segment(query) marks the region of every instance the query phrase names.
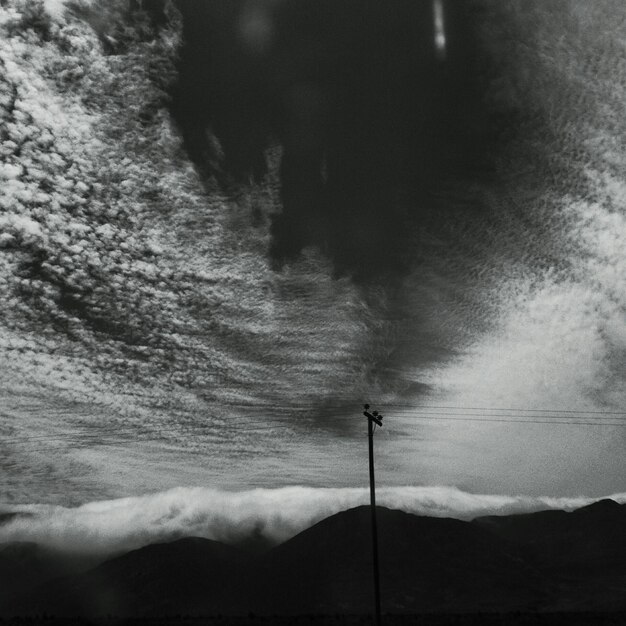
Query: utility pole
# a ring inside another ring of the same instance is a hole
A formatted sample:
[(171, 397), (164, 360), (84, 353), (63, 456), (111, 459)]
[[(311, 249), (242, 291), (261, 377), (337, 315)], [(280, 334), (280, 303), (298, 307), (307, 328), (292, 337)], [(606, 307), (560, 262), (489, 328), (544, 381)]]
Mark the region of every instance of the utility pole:
[(378, 413), (378, 411), (369, 412), (369, 405), (365, 403), (363, 415), (368, 418), (369, 467), (370, 489), (371, 519), (374, 581), (376, 626), (381, 626), (381, 609), (378, 546), (375, 489), (374, 460), (373, 445), (373, 436), (375, 428), (374, 423), (382, 428), (382, 422), (383, 416)]

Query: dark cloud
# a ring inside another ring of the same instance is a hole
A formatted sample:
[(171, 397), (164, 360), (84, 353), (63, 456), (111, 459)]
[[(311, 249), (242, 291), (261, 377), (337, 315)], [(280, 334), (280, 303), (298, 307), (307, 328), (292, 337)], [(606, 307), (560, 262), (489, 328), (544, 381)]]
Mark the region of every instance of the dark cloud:
[[(438, 198), (454, 176), (458, 181), (488, 174), (488, 157), (495, 149), (496, 120), (483, 102), (486, 81), (486, 62), (477, 33), (481, 16), (472, 4), (450, 2), (445, 5), (447, 44), (445, 63), (436, 52), (434, 7), (431, 0), (378, 2), (324, 1), (312, 3), (304, 1), (206, 2), (178, 0), (183, 20), (183, 41), (178, 64), (179, 76), (173, 87), (172, 112), (183, 133), (190, 156), (203, 172), (237, 180), (251, 174), (259, 177), (266, 169), (264, 151), (274, 141), (282, 145), (280, 172), (282, 214), (273, 217), (271, 252), (275, 259), (296, 256), (305, 245), (318, 244), (332, 256), (338, 269), (349, 271), (363, 280), (381, 274), (387, 276), (406, 272), (416, 264), (416, 253), (409, 233), (425, 220), (439, 219)], [(247, 45), (258, 30), (263, 46)], [(216, 152), (209, 136), (217, 137), (222, 151)]]
[(0, 526), (16, 520), (25, 518), (32, 517), (33, 514), (29, 512), (19, 511), (11, 511), (9, 512), (0, 512)]

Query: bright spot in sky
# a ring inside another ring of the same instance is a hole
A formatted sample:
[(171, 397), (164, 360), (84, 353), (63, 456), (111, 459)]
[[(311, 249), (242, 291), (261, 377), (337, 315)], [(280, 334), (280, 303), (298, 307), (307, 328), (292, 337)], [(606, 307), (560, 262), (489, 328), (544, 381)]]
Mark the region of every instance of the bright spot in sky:
[(445, 20), (444, 15), (443, 0), (433, 0), (434, 23), (435, 37), (435, 46), (437, 54), (440, 59), (445, 59), (446, 53), (446, 43)]

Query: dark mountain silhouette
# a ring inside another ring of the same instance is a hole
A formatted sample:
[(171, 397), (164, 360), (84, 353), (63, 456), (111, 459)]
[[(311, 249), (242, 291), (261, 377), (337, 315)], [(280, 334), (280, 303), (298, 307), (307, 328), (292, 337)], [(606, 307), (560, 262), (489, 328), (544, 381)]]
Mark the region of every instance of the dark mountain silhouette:
[(626, 507), (608, 498), (571, 512), (559, 511), (550, 511), (502, 517), (485, 517), (474, 520), (474, 524), (518, 545), (525, 560), (538, 568), (559, 587), (553, 606), (558, 609), (602, 609), (626, 610)]
[[(515, 546), (476, 526), (456, 520), (421, 517), (379, 507), (378, 513), (381, 579), (383, 610), (396, 612), (485, 610), (499, 608), (533, 608), (537, 598), (542, 598), (542, 581), (517, 555)], [(360, 507), (329, 517), (271, 551), (262, 564), (262, 580), (268, 582), (259, 612), (339, 612), (351, 613), (369, 610), (372, 602), (372, 563), (369, 507)]]
[(97, 560), (92, 557), (69, 555), (40, 546), (32, 542), (14, 542), (0, 544), (0, 607), (25, 589), (34, 587), (50, 580), (87, 570), (97, 564)]
[(556, 510), (500, 517), (494, 516), (477, 518), (473, 523), (503, 538), (524, 545), (542, 565), (549, 567), (580, 566), (588, 569), (599, 566), (604, 568), (613, 563), (618, 566), (624, 566), (626, 555), (626, 542), (623, 535), (626, 525), (626, 506), (609, 499), (605, 499), (571, 512)]
[[(480, 518), (471, 522), (417, 516), (378, 507), (381, 580), (383, 611), (393, 613), (460, 613), (516, 611), (626, 611), (626, 551), (622, 532), (626, 529), (626, 508), (611, 501), (603, 501), (573, 512), (547, 511), (526, 515)], [(0, 605), (0, 616), (39, 614), (98, 616), (102, 615), (137, 616), (243, 614), (271, 615), (322, 614), (357, 614), (371, 611), (373, 585), (369, 507), (359, 507), (331, 516), (282, 544), (266, 551), (246, 551), (205, 539), (191, 538), (145, 547), (107, 561), (88, 571), (61, 577), (37, 586), (36, 576), (17, 592), (18, 585), (13, 585), (14, 593)], [(0, 561), (0, 587), (20, 566), (25, 573), (32, 564), (27, 554), (39, 548), (30, 546), (24, 553), (25, 559)]]
[(95, 616), (108, 615), (133, 616), (154, 616), (181, 613), (198, 614), (203, 613), (236, 612), (240, 604), (237, 577), (248, 568), (242, 567), (243, 553), (236, 548), (203, 538), (191, 537), (167, 543), (150, 545), (109, 560), (82, 574), (60, 578), (37, 589), (34, 593), (24, 592), (8, 605), (8, 614), (41, 614)]

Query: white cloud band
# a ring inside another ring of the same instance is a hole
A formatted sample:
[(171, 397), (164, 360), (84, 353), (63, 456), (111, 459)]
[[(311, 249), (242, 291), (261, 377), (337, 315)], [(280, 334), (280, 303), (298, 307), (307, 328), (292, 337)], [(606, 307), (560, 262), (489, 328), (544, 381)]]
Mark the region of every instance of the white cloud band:
[[(283, 541), (324, 518), (345, 509), (369, 503), (369, 491), (362, 488), (319, 488), (292, 486), (275, 489), (257, 489), (233, 492), (207, 488), (179, 488), (149, 495), (88, 503), (75, 508), (37, 504), (1, 507), (5, 513), (18, 513), (0, 526), (0, 542), (19, 541), (34, 541), (50, 547), (70, 551), (104, 555), (136, 548), (151, 543), (170, 540), (185, 536), (200, 536), (224, 542), (238, 542), (255, 535), (274, 542)], [(546, 509), (575, 509), (599, 498), (577, 497), (560, 498), (472, 494), (452, 487), (383, 487), (376, 492), (379, 505), (421, 515), (470, 519), (481, 515), (523, 513)], [(626, 493), (609, 496), (621, 503), (626, 503)]]

